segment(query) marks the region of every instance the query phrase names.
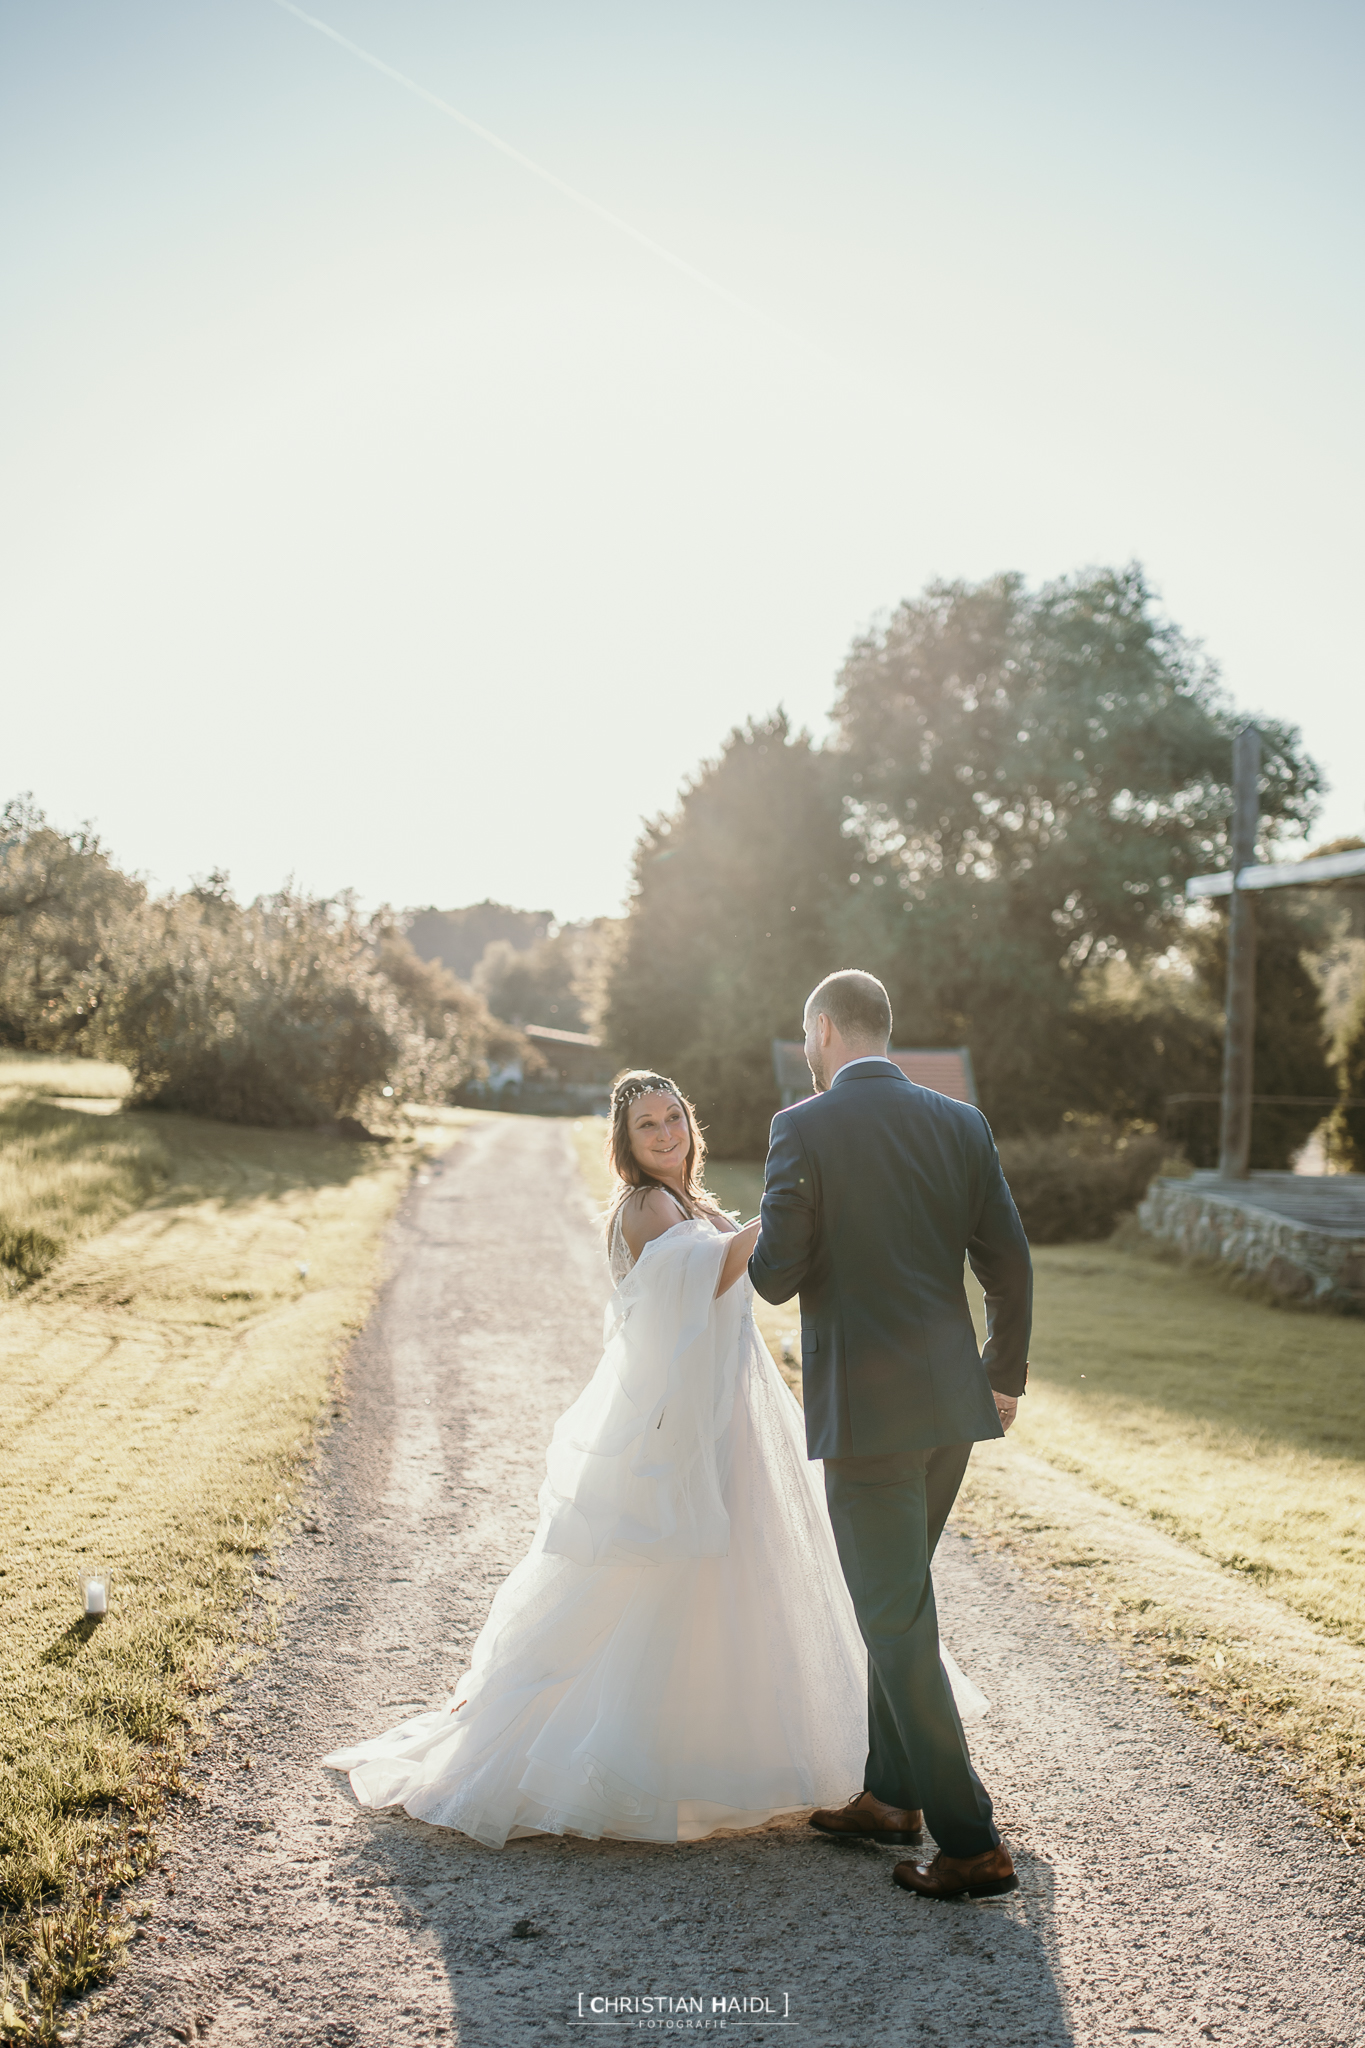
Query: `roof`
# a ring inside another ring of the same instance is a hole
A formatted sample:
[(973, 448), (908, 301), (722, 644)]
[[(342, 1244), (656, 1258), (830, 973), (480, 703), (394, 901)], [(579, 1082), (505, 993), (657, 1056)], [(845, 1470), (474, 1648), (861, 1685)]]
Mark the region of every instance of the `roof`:
[(528, 1025), (522, 1028), (526, 1037), (533, 1040), (546, 1041), (567, 1046), (574, 1046), (595, 1050), (600, 1049), (601, 1040), (593, 1035), (568, 1031), (540, 1025)]
[[(1256, 890), (1330, 882), (1365, 875), (1365, 850), (1353, 848), (1342, 851), (1288, 863), (1258, 863), (1242, 868), (1235, 877), (1238, 891)], [(1233, 876), (1229, 871), (1190, 878), (1185, 887), (1185, 896), (1195, 898), (1231, 895), (1233, 888)]]
[[(933, 1092), (974, 1105), (977, 1099), (969, 1049), (965, 1047), (939, 1048), (890, 1049), (887, 1055), (911, 1081)], [(774, 1041), (772, 1046), (775, 1078), (785, 1107), (813, 1092), (802, 1041)]]

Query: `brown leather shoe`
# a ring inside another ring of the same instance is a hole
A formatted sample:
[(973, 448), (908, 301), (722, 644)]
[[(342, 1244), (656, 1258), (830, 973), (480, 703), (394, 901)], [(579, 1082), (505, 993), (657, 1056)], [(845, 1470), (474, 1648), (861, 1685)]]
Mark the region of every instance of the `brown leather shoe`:
[(920, 1810), (897, 1809), (881, 1801), (868, 1791), (851, 1797), (843, 1809), (818, 1810), (809, 1815), (809, 1824), (820, 1831), (831, 1835), (873, 1840), (888, 1845), (913, 1845), (923, 1840), (923, 1816)]
[(958, 1859), (939, 1852), (928, 1865), (905, 1862), (895, 1865), (893, 1877), (897, 1884), (924, 1897), (942, 1899), (995, 1896), (1018, 1889), (1018, 1881), (1010, 1855), (1002, 1845), (974, 1858)]

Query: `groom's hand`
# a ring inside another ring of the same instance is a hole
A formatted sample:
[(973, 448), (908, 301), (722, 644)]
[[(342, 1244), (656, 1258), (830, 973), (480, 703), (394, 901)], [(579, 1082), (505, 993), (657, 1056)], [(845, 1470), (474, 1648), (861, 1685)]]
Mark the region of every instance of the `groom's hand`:
[(1018, 1398), (995, 1391), (994, 1397), (1003, 1430), (1007, 1433), (1016, 1418), (1019, 1403)]

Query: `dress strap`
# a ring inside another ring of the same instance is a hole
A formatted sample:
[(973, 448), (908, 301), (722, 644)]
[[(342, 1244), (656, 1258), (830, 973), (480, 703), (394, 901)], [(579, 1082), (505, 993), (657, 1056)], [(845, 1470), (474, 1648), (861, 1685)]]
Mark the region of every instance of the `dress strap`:
[[(639, 1188), (632, 1190), (632, 1194), (644, 1194), (654, 1191), (662, 1192), (673, 1202), (683, 1220), (693, 1220), (689, 1211), (673, 1190), (662, 1183), (655, 1182), (650, 1189)], [(617, 1213), (617, 1222), (619, 1222), (627, 1203), (623, 1202)]]
[[(625, 1235), (623, 1220), (626, 1205), (623, 1201), (614, 1214), (608, 1248), (608, 1254), (615, 1278), (618, 1262), (624, 1274), (638, 1262)], [(694, 1220), (675, 1193), (661, 1183), (653, 1184), (669, 1197), (678, 1212), (679, 1220), (688, 1221)], [(635, 1190), (643, 1194), (649, 1190)]]

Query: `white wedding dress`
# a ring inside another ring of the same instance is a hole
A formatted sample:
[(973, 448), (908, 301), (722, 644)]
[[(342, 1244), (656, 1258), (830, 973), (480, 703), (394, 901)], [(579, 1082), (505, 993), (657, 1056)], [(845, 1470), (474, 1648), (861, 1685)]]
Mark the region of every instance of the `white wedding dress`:
[[(821, 1804), (840, 1804), (861, 1785), (866, 1755), (866, 1655), (841, 1573), (817, 1468), (807, 1461), (801, 1412), (753, 1325), (748, 1276), (715, 1299), (727, 1236), (697, 1217), (656, 1237), (633, 1265), (617, 1226), (611, 1249), (616, 1290), (607, 1309), (604, 1353), (587, 1387), (554, 1428), (532, 1547), (499, 1589), (465, 1675), (445, 1704), (323, 1760), (348, 1773), (358, 1800), (371, 1807), (393, 1806), (496, 1847), (528, 1831), (668, 1842), (750, 1827)], [(944, 1655), (963, 1719), (979, 1718), (987, 1703)]]

